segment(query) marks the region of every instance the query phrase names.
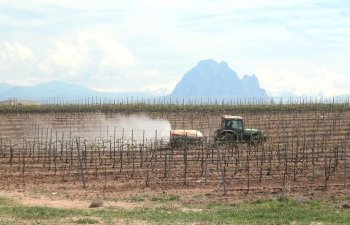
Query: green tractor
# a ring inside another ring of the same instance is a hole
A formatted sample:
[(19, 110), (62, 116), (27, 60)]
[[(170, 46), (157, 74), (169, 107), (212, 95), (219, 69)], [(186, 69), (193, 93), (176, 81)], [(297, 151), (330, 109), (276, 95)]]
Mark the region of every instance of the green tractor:
[(239, 116), (235, 116), (225, 115), (226, 116), (222, 116), (221, 127), (215, 131), (215, 140), (221, 142), (261, 142), (266, 141), (266, 137), (264, 136), (263, 132), (257, 129), (245, 128), (243, 120), (243, 118)]

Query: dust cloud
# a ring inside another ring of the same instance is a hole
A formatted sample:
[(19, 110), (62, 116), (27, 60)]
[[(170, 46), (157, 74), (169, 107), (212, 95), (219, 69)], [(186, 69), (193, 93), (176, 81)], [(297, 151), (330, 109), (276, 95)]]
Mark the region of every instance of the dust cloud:
[(169, 140), (170, 136), (171, 125), (169, 121), (162, 119), (154, 119), (149, 117), (145, 115), (132, 115), (130, 116), (120, 116), (116, 118), (106, 118), (101, 124), (101, 129), (105, 131), (103, 135), (111, 137), (126, 140), (132, 140), (138, 142), (149, 141), (162, 140), (166, 141)]
[(167, 120), (158, 118), (152, 118), (143, 114), (135, 114), (129, 115), (123, 114), (85, 113), (79, 114), (60, 114), (40, 115), (34, 114), (17, 117), (14, 116), (3, 118), (8, 124), (0, 136), (6, 138), (21, 140), (21, 138), (32, 139), (43, 141), (50, 139), (58, 140), (71, 138), (78, 137), (87, 140), (109, 140), (122, 141), (125, 143), (136, 142), (140, 143), (145, 142), (161, 141), (168, 142), (170, 138), (171, 123)]

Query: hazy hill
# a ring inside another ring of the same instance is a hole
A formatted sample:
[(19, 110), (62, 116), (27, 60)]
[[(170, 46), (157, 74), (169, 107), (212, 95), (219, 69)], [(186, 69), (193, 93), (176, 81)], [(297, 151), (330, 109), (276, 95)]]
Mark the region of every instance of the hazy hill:
[(259, 81), (255, 75), (250, 76), (246, 75), (241, 79), (237, 76), (236, 72), (229, 68), (226, 62), (219, 63), (213, 60), (209, 59), (201, 61), (193, 68), (185, 74), (180, 82), (176, 86), (171, 95), (174, 97), (183, 97), (187, 98), (192, 97), (210, 97), (221, 98), (244, 97), (267, 97), (266, 91), (260, 87)]
[(48, 99), (53, 97), (58, 98), (62, 100), (69, 100), (84, 99), (93, 97), (110, 98), (108, 99), (124, 98), (133, 96), (137, 96), (146, 98), (155, 97), (150, 94), (146, 93), (123, 93), (101, 92), (95, 91), (88, 88), (82, 85), (64, 82), (62, 81), (51, 81), (46, 83), (42, 83), (32, 86), (15, 86), (7, 85), (4, 83), (0, 84), (0, 100), (6, 100), (10, 98), (13, 98), (25, 100), (39, 101)]
[(63, 99), (70, 98), (75, 98), (92, 94), (94, 92), (89, 89), (80, 85), (72, 84), (59, 81), (50, 81), (52, 82), (42, 83), (37, 85), (31, 86), (13, 86), (4, 91), (0, 92), (0, 98), (3, 99), (13, 98), (29, 100), (43, 100), (52, 97), (59, 97)]
[(0, 83), (0, 95), (8, 90), (13, 87), (15, 86), (5, 83)]

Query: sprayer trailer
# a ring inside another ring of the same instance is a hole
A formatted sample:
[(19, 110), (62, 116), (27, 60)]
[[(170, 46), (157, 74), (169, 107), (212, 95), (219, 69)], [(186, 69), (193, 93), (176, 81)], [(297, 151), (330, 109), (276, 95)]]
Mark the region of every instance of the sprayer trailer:
[(203, 135), (200, 131), (196, 130), (189, 130), (181, 129), (177, 129), (175, 130), (171, 130), (170, 133), (170, 143), (173, 145), (191, 144), (195, 143), (199, 143), (203, 141), (204, 140), (204, 136)]

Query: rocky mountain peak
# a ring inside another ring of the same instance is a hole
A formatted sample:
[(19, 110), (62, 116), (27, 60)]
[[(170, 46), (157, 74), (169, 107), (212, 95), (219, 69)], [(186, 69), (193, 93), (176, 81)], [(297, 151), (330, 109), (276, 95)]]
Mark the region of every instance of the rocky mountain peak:
[(238, 77), (235, 71), (230, 68), (226, 62), (219, 63), (211, 59), (207, 59), (201, 61), (194, 67), (184, 75), (181, 81), (177, 85), (173, 91), (172, 96), (181, 97), (222, 97), (226, 98), (235, 97), (267, 97), (265, 90), (261, 89), (258, 79), (255, 75), (249, 76), (246, 75), (242, 80)]

